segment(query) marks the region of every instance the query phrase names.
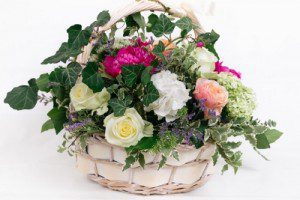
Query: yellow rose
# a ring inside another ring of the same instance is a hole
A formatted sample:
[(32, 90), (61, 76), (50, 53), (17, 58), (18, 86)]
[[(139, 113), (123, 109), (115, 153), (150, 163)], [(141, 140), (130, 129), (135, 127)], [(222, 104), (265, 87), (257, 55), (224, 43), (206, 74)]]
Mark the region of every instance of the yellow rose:
[(123, 116), (119, 117), (115, 117), (114, 114), (111, 114), (104, 119), (104, 126), (106, 127), (105, 132), (105, 137), (108, 143), (123, 147), (128, 147), (137, 144), (139, 140), (143, 138), (144, 137), (151, 137), (153, 134), (153, 125), (149, 122), (143, 120), (142, 118), (134, 108), (130, 108), (125, 110), (125, 112)]
[(96, 111), (98, 115), (102, 115), (108, 111), (108, 102), (110, 98), (110, 94), (107, 92), (106, 88), (103, 88), (101, 92), (93, 93), (93, 92), (86, 84), (82, 83), (77, 83), (71, 90), (70, 94), (71, 102), (76, 111), (79, 111), (85, 109), (89, 110)]

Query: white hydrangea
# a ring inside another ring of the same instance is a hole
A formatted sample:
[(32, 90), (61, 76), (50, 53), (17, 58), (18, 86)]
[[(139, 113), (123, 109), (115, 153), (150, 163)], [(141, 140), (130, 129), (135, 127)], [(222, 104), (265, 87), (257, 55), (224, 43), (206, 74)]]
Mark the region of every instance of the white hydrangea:
[(202, 48), (198, 47), (191, 53), (191, 55), (197, 62), (189, 69), (194, 73), (198, 74), (196, 75), (200, 75), (203, 73), (210, 73), (214, 71), (215, 69), (215, 62), (219, 61), (218, 60), (216, 56), (207, 49), (203, 47)]
[(162, 71), (153, 75), (151, 78), (151, 80), (158, 91), (160, 96), (156, 101), (152, 103), (144, 109), (148, 112), (153, 110), (160, 120), (164, 117), (167, 122), (171, 122), (178, 118), (177, 111), (185, 106), (187, 101), (191, 98), (189, 95), (189, 90), (185, 86), (183, 82), (177, 80), (177, 75), (168, 71)]

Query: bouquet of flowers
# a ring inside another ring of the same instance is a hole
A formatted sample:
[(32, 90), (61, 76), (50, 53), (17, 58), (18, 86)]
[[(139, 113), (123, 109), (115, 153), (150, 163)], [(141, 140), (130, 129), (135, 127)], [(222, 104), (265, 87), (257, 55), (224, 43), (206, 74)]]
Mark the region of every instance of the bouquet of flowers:
[[(163, 168), (169, 157), (178, 158), (177, 146), (182, 144), (192, 146), (197, 149), (208, 143), (215, 144), (216, 148), (213, 158), (214, 165), (220, 157), (226, 162), (223, 168), (223, 173), (231, 165), (235, 173), (242, 164), (242, 154), (238, 149), (243, 141), (249, 142), (260, 155), (259, 149), (266, 149), (283, 134), (274, 128), (275, 121), (262, 122), (252, 116), (256, 105), (254, 92), (242, 83), (242, 76), (240, 72), (224, 65), (214, 46), (220, 36), (215, 31), (203, 32), (200, 25), (188, 16), (177, 18), (172, 16), (169, 8), (159, 2), (164, 11), (160, 13), (151, 12), (146, 19), (139, 11), (129, 15), (111, 24), (112, 19), (108, 11), (102, 11), (91, 25), (83, 29), (81, 25), (77, 24), (67, 29), (68, 40), (62, 43), (58, 51), (52, 56), (45, 59), (42, 64), (60, 64), (52, 72), (41, 74), (39, 78), (29, 80), (28, 84), (17, 87), (8, 93), (5, 101), (15, 110), (32, 109), (38, 101), (47, 104), (51, 102), (54, 107), (48, 112), (49, 120), (42, 125), (42, 132), (52, 129), (58, 134), (63, 131), (64, 140), (57, 150), (61, 152), (67, 152), (72, 155), (76, 153), (75, 144), (79, 144), (81, 149), (85, 149), (88, 139), (94, 136), (104, 139), (109, 144), (125, 148), (127, 156), (123, 170), (130, 168), (133, 164), (138, 163), (141, 167), (145, 166), (144, 153), (160, 154), (159, 163), (159, 168)], [(87, 61), (82, 63), (82, 58), (86, 52), (85, 45), (91, 45)], [(121, 29), (123, 37), (115, 36)]]

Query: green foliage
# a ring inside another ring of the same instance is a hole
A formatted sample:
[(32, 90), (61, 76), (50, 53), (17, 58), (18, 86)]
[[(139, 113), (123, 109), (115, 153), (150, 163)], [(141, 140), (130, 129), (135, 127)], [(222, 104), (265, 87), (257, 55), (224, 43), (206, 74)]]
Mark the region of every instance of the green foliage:
[(142, 73), (141, 78), (141, 82), (143, 85), (147, 85), (151, 80), (151, 72), (153, 68), (154, 67), (150, 66), (146, 68), (145, 68)]
[(97, 26), (104, 26), (111, 18), (109, 13), (106, 9), (105, 11), (100, 12), (97, 17), (97, 20), (94, 25)]
[(166, 164), (167, 158), (166, 156), (162, 155), (161, 160), (160, 159), (158, 170), (160, 169)]
[(49, 80), (50, 82), (55, 83), (58, 85), (66, 87), (70, 87), (74, 86), (79, 75), (81, 71), (81, 65), (76, 62), (70, 62), (66, 68), (61, 67), (57, 68), (55, 68), (55, 70), (50, 73)]
[(146, 106), (148, 106), (159, 98), (159, 93), (155, 86), (154, 86), (152, 82), (150, 82), (146, 85), (145, 90), (144, 94), (145, 92), (145, 94), (143, 98), (143, 104)]
[(47, 73), (43, 73), (45, 74), (41, 74), (39, 78), (36, 80), (36, 84), (37, 84), (39, 90), (41, 91), (48, 92), (50, 91), (49, 86), (49, 74)]
[(27, 83), (30, 85), (24, 85), (17, 87), (13, 88), (10, 92), (8, 92), (4, 102), (5, 103), (9, 104), (12, 109), (19, 110), (30, 109), (34, 108), (36, 104), (38, 99), (37, 92), (37, 87), (34, 79), (32, 79)]
[(122, 72), (121, 74), (123, 78), (126, 85), (127, 86), (129, 87), (133, 87), (137, 82), (138, 78), (140, 78), (142, 73), (145, 68), (146, 67), (141, 65), (137, 65), (135, 66), (123, 66), (122, 68)]
[(165, 47), (162, 41), (159, 41), (159, 44), (154, 47), (153, 52), (154, 54), (161, 58), (165, 61), (165, 57), (163, 53), (165, 51)]
[(100, 72), (99, 74), (99, 69), (98, 65), (94, 62), (88, 62), (86, 67), (83, 69), (82, 74), (82, 82), (86, 84), (90, 89), (92, 89), (94, 93), (99, 92), (104, 88), (104, 84), (103, 77), (102, 79)]
[(54, 129), (54, 125), (51, 119), (48, 120), (42, 125), (41, 132), (43, 132), (47, 131), (51, 129)]
[(49, 111), (47, 115), (49, 116), (54, 126), (54, 128), (56, 132), (56, 134), (59, 134), (62, 129), (63, 129), (64, 125), (68, 120), (66, 116), (67, 109), (63, 107), (57, 108), (58, 107), (54, 107), (51, 111)]
[(124, 115), (125, 112), (128, 107), (132, 102), (132, 97), (130, 96), (126, 96), (124, 100), (119, 100), (118, 98), (114, 98), (110, 99), (109, 104), (109, 105), (113, 110), (115, 118), (116, 117), (118, 117)]
[(205, 47), (211, 52), (215, 54), (215, 55), (219, 60), (219, 57), (214, 47), (215, 43), (216, 43), (220, 36), (221, 35), (217, 34), (213, 29), (211, 32), (204, 33), (199, 35), (197, 39), (198, 42), (203, 42)]
[(157, 135), (152, 136), (154, 137), (145, 137), (140, 140), (135, 146), (131, 146), (126, 148), (125, 149), (127, 153), (132, 154), (136, 153), (140, 151), (143, 151), (148, 150), (153, 148), (156, 144), (158, 140), (158, 139)]
[(147, 32), (152, 32), (152, 30), (155, 24), (156, 24), (159, 19), (159, 18), (156, 14), (152, 13), (153, 14), (149, 15), (148, 19), (147, 28), (146, 27)]
[(184, 17), (180, 19), (174, 24), (178, 27), (183, 31), (186, 31), (186, 33), (190, 32), (194, 27), (194, 26), (191, 19), (188, 17)]
[(160, 37), (164, 35), (162, 34), (168, 34), (172, 33), (175, 27), (175, 25), (165, 14), (161, 14), (159, 18), (154, 25), (152, 29), (152, 33), (157, 37)]

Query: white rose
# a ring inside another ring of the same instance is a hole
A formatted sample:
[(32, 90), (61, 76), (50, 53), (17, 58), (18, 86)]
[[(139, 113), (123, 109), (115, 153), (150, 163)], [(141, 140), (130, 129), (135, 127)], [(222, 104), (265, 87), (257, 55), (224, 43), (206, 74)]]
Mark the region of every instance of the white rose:
[(82, 83), (78, 83), (72, 88), (70, 93), (71, 103), (76, 111), (79, 111), (85, 109), (89, 110), (96, 111), (98, 115), (102, 115), (108, 111), (108, 102), (110, 98), (110, 94), (107, 92), (106, 88), (103, 88), (101, 92), (93, 93), (93, 92), (86, 84)]
[(104, 119), (105, 133), (105, 139), (111, 144), (112, 144), (123, 147), (128, 147), (137, 144), (139, 140), (143, 138), (144, 137), (151, 137), (153, 134), (153, 125), (149, 122), (143, 120), (142, 118), (134, 108), (130, 108), (125, 111), (124, 115), (120, 117), (115, 117), (113, 113), (109, 115)]
[(187, 101), (190, 99), (189, 90), (185, 86), (183, 82), (177, 80), (177, 75), (168, 71), (162, 71), (156, 74), (151, 77), (151, 80), (158, 91), (160, 97), (156, 101), (152, 103), (144, 109), (148, 112), (153, 110), (160, 120), (161, 118), (165, 117), (166, 121), (169, 122), (173, 121), (178, 118), (177, 115), (177, 111), (185, 106)]
[(201, 75), (201, 73), (210, 73), (214, 71), (215, 69), (215, 62), (219, 61), (218, 60), (216, 56), (205, 48), (203, 46), (202, 48), (198, 47), (191, 53), (191, 56), (197, 60), (197, 64), (196, 62), (190, 69), (191, 71), (196, 73), (197, 75)]

